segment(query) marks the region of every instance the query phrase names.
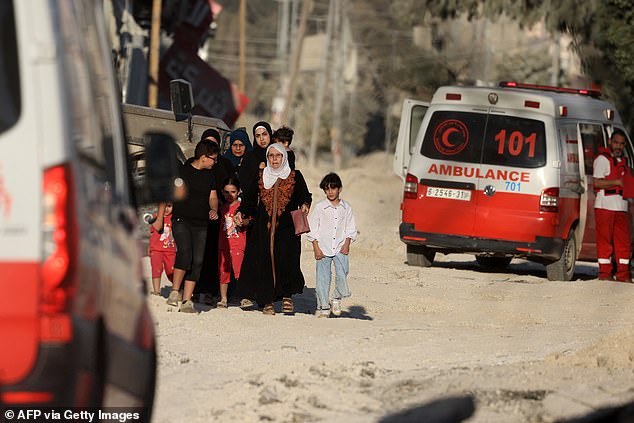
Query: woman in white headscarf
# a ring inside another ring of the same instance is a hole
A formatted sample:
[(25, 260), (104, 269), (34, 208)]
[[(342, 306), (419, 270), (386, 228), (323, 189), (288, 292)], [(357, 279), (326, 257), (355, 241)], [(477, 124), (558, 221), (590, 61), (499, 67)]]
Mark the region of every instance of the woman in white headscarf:
[(303, 292), (304, 278), (300, 268), (301, 237), (295, 234), (291, 211), (299, 209), (308, 214), (312, 196), (300, 171), (290, 169), (286, 150), (282, 144), (270, 144), (266, 150), (266, 166), (255, 181), (245, 189), (241, 205), (235, 217), (236, 224), (240, 224), (245, 217), (253, 218), (253, 226), (248, 239), (237, 292), (244, 298), (254, 300), (263, 307), (263, 314), (275, 314), (273, 303), (278, 300), (282, 300), (282, 312), (289, 314), (295, 313), (291, 295)]

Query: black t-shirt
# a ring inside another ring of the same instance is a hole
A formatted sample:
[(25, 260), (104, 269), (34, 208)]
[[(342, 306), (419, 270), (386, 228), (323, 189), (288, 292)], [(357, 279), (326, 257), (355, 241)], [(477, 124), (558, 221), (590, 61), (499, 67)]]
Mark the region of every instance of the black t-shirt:
[(173, 220), (180, 218), (194, 225), (206, 225), (209, 220), (209, 200), (210, 192), (215, 189), (215, 180), (214, 175), (211, 169), (197, 169), (192, 166), (193, 159), (189, 159), (186, 163), (181, 166), (179, 173), (180, 178), (183, 180), (186, 191), (186, 197), (182, 200), (174, 202), (173, 209)]

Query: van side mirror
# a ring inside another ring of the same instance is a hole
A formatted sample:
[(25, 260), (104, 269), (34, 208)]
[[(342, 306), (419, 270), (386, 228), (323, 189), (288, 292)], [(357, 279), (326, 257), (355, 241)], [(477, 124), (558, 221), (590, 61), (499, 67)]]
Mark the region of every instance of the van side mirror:
[(146, 133), (145, 154), (145, 184), (149, 199), (153, 202), (165, 202), (172, 201), (174, 197), (175, 180), (178, 174), (179, 161), (177, 155), (178, 148), (174, 140), (171, 136), (161, 132), (151, 132)]
[(195, 106), (191, 84), (187, 81), (183, 79), (170, 80), (170, 95), (171, 107), (177, 122), (187, 119), (188, 121), (188, 129), (187, 134), (189, 142), (192, 142), (192, 111)]

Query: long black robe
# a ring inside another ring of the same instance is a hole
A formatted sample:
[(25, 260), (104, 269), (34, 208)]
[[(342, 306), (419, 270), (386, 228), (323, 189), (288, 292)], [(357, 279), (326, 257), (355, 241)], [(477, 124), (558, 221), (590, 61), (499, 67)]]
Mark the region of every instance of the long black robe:
[[(274, 279), (271, 255), (271, 239), (272, 219), (262, 199), (265, 188), (261, 185), (262, 175), (261, 171), (258, 179), (248, 187), (245, 188), (243, 200), (239, 210), (244, 215), (255, 217), (247, 242), (239, 283), (238, 292), (242, 298), (246, 298), (254, 300), (261, 305), (269, 304), (283, 297), (290, 297), (303, 291), (304, 283), (304, 278), (300, 268), (301, 236), (296, 236), (290, 211), (300, 208), (302, 204), (310, 205), (312, 196), (300, 171), (296, 170), (291, 172), (287, 179), (294, 178), (295, 183), (290, 198), (283, 211), (276, 219), (274, 236), (273, 259), (276, 274)], [(274, 184), (269, 190), (276, 189)]]
[[(219, 223), (220, 219), (216, 220), (207, 220), (207, 235), (204, 259), (199, 280), (194, 290), (194, 294), (206, 293), (215, 296), (219, 296), (218, 246), (219, 230), (220, 230)], [(219, 206), (224, 202), (224, 198), (222, 194), (223, 189), (222, 184), (226, 178), (232, 176), (233, 167), (230, 161), (225, 157), (219, 155), (218, 160), (211, 170), (214, 177)]]

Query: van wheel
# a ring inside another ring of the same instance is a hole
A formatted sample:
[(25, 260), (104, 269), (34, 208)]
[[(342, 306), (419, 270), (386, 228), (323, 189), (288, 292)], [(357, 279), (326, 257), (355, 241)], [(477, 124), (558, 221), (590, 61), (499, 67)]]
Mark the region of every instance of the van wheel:
[(435, 251), (429, 248), (423, 246), (411, 245), (407, 245), (407, 262), (409, 266), (429, 267), (432, 265), (435, 255)]
[(547, 276), (548, 280), (555, 281), (569, 281), (573, 279), (577, 255), (576, 242), (574, 232), (571, 232), (565, 242), (561, 258), (560, 259), (550, 264), (546, 265)]
[(484, 269), (503, 269), (507, 267), (510, 263), (512, 261), (512, 257), (502, 257), (480, 256), (476, 256), (476, 260), (480, 266)]

